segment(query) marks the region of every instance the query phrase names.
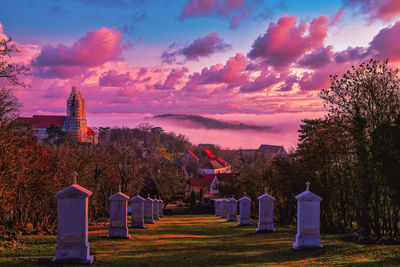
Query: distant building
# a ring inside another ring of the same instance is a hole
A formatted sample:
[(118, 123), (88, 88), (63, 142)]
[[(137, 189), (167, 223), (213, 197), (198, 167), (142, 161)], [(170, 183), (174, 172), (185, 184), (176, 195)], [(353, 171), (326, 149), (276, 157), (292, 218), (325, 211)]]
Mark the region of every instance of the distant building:
[(63, 128), (61, 129), (74, 137), (80, 142), (84, 142), (97, 143), (98, 139), (97, 135), (91, 128), (87, 126), (86, 117), (86, 105), (85, 100), (82, 95), (74, 85), (67, 101), (67, 116), (45, 115), (34, 115), (31, 117), (19, 117), (18, 120), (32, 126), (38, 138), (38, 141), (41, 142), (48, 137), (48, 130), (53, 124)]
[(213, 198), (217, 198), (223, 195), (224, 187), (226, 192), (230, 190), (237, 180), (238, 173), (231, 172), (233, 173), (204, 174), (200, 175), (197, 177), (193, 177), (189, 178), (188, 183), (188, 187), (187, 192), (194, 192), (198, 193), (202, 190), (204, 197)]
[(271, 145), (262, 144), (258, 149), (241, 149), (240, 151), (245, 155), (249, 156), (253, 156), (257, 154), (257, 153), (261, 153), (265, 152), (270, 153), (273, 155), (280, 155), (284, 156), (288, 154), (287, 153), (283, 146)]

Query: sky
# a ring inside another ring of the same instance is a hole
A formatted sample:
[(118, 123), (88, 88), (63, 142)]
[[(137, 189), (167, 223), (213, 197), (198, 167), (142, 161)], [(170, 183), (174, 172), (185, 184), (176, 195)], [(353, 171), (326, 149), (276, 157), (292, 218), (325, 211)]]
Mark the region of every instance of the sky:
[[(31, 68), (30, 76), (19, 78), (29, 86), (15, 89), (22, 106), (20, 115), (47, 114), (65, 115), (66, 101), (73, 85), (77, 85), (86, 100), (88, 125), (94, 127), (134, 127), (143, 122), (185, 135), (194, 143), (213, 143), (225, 148), (256, 148), (261, 144), (282, 145), (289, 149), (295, 148), (301, 119), (321, 118), (326, 114), (324, 104), (318, 95), (320, 90), (329, 87), (330, 75), (340, 75), (350, 68), (372, 58), (380, 60), (387, 59), (394, 68), (400, 64), (400, 1), (393, 0), (158, 0), (3, 0), (0, 12), (0, 38), (11, 37), (21, 52), (6, 60), (12, 63), (27, 65)], [(153, 117), (160, 114), (196, 115), (234, 125), (241, 124), (258, 127), (244, 127), (212, 128), (188, 116), (183, 120), (180, 116)]]

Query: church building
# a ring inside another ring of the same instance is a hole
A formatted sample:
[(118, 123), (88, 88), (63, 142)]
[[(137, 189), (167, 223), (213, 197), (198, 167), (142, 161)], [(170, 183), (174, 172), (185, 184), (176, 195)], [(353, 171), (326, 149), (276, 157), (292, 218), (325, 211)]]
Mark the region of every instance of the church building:
[(68, 133), (74, 137), (80, 142), (97, 143), (98, 139), (97, 135), (91, 128), (87, 126), (86, 115), (86, 102), (79, 90), (74, 85), (67, 101), (67, 116), (43, 115), (34, 115), (31, 117), (19, 117), (20, 121), (32, 126), (38, 138), (38, 141), (41, 142), (48, 137), (47, 129), (54, 125), (61, 126), (63, 131)]

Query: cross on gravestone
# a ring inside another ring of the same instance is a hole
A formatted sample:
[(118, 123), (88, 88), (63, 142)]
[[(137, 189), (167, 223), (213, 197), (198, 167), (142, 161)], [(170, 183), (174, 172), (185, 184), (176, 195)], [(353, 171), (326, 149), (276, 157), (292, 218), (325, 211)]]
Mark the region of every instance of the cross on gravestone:
[(72, 184), (75, 185), (73, 184), (77, 184), (77, 178), (78, 174), (75, 170), (73, 173), (72, 171), (73, 180)]
[(308, 181), (304, 184), (306, 184), (306, 191), (310, 191), (310, 187), (311, 183)]
[(118, 192), (121, 192), (121, 184), (119, 184), (118, 187)]
[(297, 226), (296, 243), (292, 244), (294, 249), (312, 248), (322, 248), (320, 233), (320, 201), (322, 201), (322, 198), (308, 190), (310, 184), (308, 181), (306, 191), (294, 197), (297, 199)]
[(75, 171), (73, 174), (75, 184), (69, 186), (55, 195), (57, 199), (57, 239), (56, 254), (52, 261), (65, 261), (79, 263), (93, 263), (94, 259), (94, 256), (90, 255), (90, 244), (88, 241), (88, 198), (92, 193), (92, 192), (76, 184), (76, 178), (77, 174)]

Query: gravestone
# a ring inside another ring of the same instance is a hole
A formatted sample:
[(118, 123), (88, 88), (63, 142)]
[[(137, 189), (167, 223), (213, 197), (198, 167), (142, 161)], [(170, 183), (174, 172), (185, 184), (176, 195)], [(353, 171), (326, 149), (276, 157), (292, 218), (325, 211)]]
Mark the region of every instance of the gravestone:
[(108, 238), (124, 238), (129, 239), (130, 235), (128, 234), (127, 215), (128, 203), (129, 197), (121, 192), (121, 186), (119, 186), (119, 191), (113, 195), (109, 197), (110, 205), (110, 224)]
[(238, 225), (247, 225), (251, 224), (251, 199), (245, 196), (240, 199), (239, 200), (239, 206), (240, 214), (239, 221)]
[(294, 249), (311, 248), (322, 248), (320, 233), (320, 202), (323, 199), (317, 195), (313, 193), (309, 190), (310, 183), (306, 182), (307, 187), (305, 191), (295, 197), (297, 200), (297, 226), (296, 243), (292, 244)]
[(155, 198), (157, 197), (155, 196), (154, 195), (153, 210), (153, 217), (155, 220), (159, 220), (159, 200)]
[(159, 199), (159, 217), (162, 218), (163, 216), (163, 200)]
[(228, 201), (228, 221), (237, 221), (237, 200), (233, 198), (233, 195)]
[(221, 199), (216, 199), (215, 202), (215, 215), (219, 217), (221, 217), (221, 213), (222, 209), (220, 208), (222, 208), (221, 203), (222, 205)]
[(135, 228), (144, 229), (146, 228), (144, 224), (144, 205), (145, 199), (138, 195), (130, 199), (131, 213), (131, 228)]
[(148, 196), (144, 202), (144, 222), (147, 223), (153, 224), (154, 223), (153, 216), (153, 198), (152, 200), (148, 194)]
[(92, 192), (78, 185), (76, 181), (77, 173), (73, 171), (73, 184), (63, 190), (58, 192), (55, 196), (57, 199), (57, 239), (56, 254), (52, 261), (65, 261), (79, 263), (87, 263), (91, 264), (94, 260), (94, 256), (90, 255), (90, 244), (88, 241), (88, 198), (92, 193)]
[(259, 204), (259, 214), (258, 227), (256, 231), (274, 231), (273, 213), (274, 207), (274, 203), (275, 199), (271, 196), (266, 193), (266, 188), (265, 190), (265, 194), (264, 194), (259, 197), (258, 196)]
[(221, 213), (220, 217), (223, 218), (228, 218), (229, 213), (229, 209), (228, 200), (226, 199), (222, 199), (221, 202)]

